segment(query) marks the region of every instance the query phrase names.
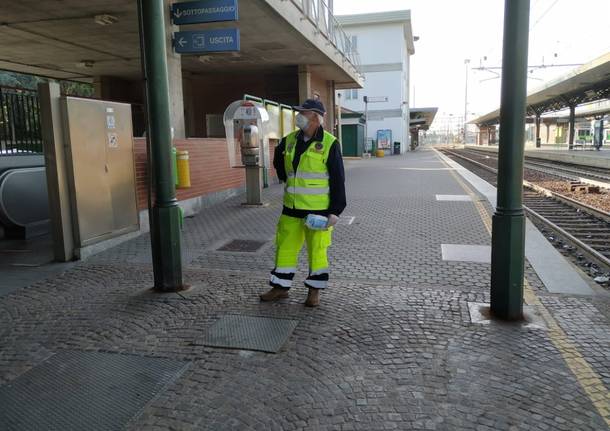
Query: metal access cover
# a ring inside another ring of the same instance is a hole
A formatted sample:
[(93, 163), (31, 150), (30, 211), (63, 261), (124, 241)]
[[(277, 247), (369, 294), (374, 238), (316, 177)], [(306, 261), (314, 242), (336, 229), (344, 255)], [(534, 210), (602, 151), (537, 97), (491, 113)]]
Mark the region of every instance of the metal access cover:
[(124, 429), (129, 420), (135, 417), (153, 397), (175, 379), (186, 366), (185, 362), (165, 359), (116, 354), (89, 352), (60, 352), (16, 379), (0, 387), (0, 430), (117, 430)]
[(218, 249), (218, 251), (239, 252), (255, 252), (262, 248), (266, 241), (246, 240), (235, 239), (226, 244)]
[(260, 317), (233, 315), (224, 316), (211, 326), (205, 335), (203, 344), (207, 346), (247, 350), (252, 350), (273, 353), (277, 353), (285, 343), (299, 322), (294, 320)]

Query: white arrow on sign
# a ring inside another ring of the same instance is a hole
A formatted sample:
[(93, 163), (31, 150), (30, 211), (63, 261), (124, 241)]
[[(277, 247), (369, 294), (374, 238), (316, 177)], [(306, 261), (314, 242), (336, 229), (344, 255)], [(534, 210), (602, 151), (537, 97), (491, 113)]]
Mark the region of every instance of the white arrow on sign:
[(180, 18), (182, 15), (182, 11), (181, 11), (178, 9), (177, 8), (174, 12), (175, 19), (176, 18)]
[(185, 44), (187, 44), (187, 42), (182, 36), (177, 42), (180, 46), (181, 48), (184, 47)]

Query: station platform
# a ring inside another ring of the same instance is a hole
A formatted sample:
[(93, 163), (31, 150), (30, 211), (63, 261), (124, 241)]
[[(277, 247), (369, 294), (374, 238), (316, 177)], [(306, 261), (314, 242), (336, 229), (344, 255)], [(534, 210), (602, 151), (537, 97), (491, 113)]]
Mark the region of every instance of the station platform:
[[(526, 157), (529, 156), (548, 160), (587, 166), (610, 169), (610, 149), (603, 147), (599, 151), (591, 149), (581, 149), (579, 148), (571, 150), (564, 148), (559, 149), (555, 146), (544, 146), (537, 148), (534, 146), (526, 146), (524, 153)], [(464, 148), (469, 148), (496, 153), (498, 152), (498, 146), (489, 146), (467, 145)]]
[(485, 306), (489, 301), (491, 217), (495, 191), (491, 186), (431, 149), (423, 148), (407, 155), (346, 161), (348, 207), (335, 231), (331, 251), (331, 281), (317, 309), (303, 307), (307, 289), (300, 283), (307, 275), (304, 254), (289, 298), (275, 303), (260, 303), (257, 295), (267, 289), (268, 272), (273, 265), (275, 224), (281, 211), (281, 185), (264, 190), (268, 208), (242, 208), (240, 196), (210, 207), (185, 222), (183, 234), (184, 277), (191, 289), (180, 293), (151, 293), (152, 270), (148, 235), (144, 235), (74, 265), (53, 276), (0, 295), (0, 429), (259, 430), (610, 430), (610, 295), (588, 281), (546, 241), (534, 226), (528, 225), (526, 279), (527, 321), (509, 324), (486, 319)]

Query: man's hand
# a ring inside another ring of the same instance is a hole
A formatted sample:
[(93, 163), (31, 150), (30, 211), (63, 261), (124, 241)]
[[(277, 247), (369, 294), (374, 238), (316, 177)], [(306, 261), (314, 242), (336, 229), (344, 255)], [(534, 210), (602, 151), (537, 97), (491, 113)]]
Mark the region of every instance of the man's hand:
[(329, 228), (335, 226), (339, 220), (339, 217), (333, 214), (330, 214), (328, 217), (327, 228)]

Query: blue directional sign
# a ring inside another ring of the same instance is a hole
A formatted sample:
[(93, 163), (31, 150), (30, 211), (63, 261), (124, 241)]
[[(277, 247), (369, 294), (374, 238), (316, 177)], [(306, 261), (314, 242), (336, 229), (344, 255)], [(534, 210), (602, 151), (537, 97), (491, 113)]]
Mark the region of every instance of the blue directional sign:
[(174, 48), (176, 53), (185, 54), (197, 54), (215, 52), (240, 51), (240, 36), (239, 29), (216, 29), (214, 30), (203, 30), (174, 32)]
[(177, 3), (172, 4), (171, 15), (175, 25), (227, 21), (236, 21), (238, 18), (238, 4), (237, 0), (202, 0), (198, 1)]

